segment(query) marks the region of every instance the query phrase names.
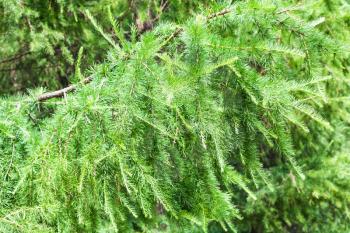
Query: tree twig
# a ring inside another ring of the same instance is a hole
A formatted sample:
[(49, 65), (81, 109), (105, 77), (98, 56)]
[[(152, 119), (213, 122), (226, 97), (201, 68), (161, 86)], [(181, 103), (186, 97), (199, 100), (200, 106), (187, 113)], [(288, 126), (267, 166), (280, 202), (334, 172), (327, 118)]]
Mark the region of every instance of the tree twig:
[(207, 20), (210, 20), (217, 17), (226, 15), (227, 14), (232, 12), (232, 9), (225, 9), (221, 11), (210, 15), (208, 17), (207, 15)]
[[(71, 85), (62, 89), (56, 91), (45, 93), (41, 95), (36, 99), (39, 101), (44, 101), (53, 98), (58, 98), (63, 97), (68, 93), (73, 91), (76, 90), (77, 86), (76, 83), (75, 85)], [(93, 80), (92, 76), (89, 76), (81, 82), (81, 84), (85, 84), (89, 83)]]

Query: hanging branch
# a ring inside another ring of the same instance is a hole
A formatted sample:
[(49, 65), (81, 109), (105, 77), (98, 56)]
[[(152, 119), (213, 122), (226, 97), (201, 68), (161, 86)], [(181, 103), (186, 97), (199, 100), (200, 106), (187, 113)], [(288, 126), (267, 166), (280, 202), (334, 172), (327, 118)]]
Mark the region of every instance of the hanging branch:
[[(64, 88), (56, 91), (45, 93), (41, 95), (36, 99), (39, 101), (44, 101), (53, 98), (59, 98), (63, 97), (68, 93), (76, 90), (77, 86), (76, 84)], [(207, 16), (207, 20), (210, 20), (216, 18), (220, 16), (223, 16), (233, 11), (231, 10), (233, 9), (225, 9), (221, 11)], [(177, 28), (168, 38), (163, 44), (162, 46), (164, 46), (170, 41), (178, 36), (183, 30), (183, 28)], [(80, 83), (82, 84), (86, 84), (90, 83), (93, 79), (93, 77), (89, 76)]]

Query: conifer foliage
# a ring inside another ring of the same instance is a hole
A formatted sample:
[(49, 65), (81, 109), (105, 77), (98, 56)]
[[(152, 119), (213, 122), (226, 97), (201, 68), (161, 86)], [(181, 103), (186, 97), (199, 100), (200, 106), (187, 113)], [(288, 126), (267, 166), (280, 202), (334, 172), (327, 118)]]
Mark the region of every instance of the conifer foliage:
[(96, 32), (110, 47), (106, 60), (89, 71), (89, 82), (85, 82), (79, 65), (84, 62), (81, 49), (76, 63), (74, 92), (63, 94), (62, 98), (40, 99), (43, 89), (31, 90), (29, 95), (3, 98), (0, 103), (0, 170), (3, 175), (0, 184), (0, 232), (339, 232), (349, 232), (349, 159), (347, 154), (348, 126), (348, 49), (349, 35), (339, 32), (348, 22), (349, 14), (338, 16), (341, 9), (350, 7), (343, 1), (312, 1), (303, 5), (289, 1), (248, 0), (243, 1), (212, 3), (183, 23), (160, 21), (156, 27), (145, 33), (132, 32), (128, 35), (111, 19), (114, 35), (106, 31), (90, 11), (84, 12)]
[[(150, 30), (159, 19), (167, 18), (176, 21), (181, 21), (199, 6), (199, 1), (178, 0), (172, 1), (121, 0), (117, 1), (101, 0), (84, 1), (80, 0), (71, 1), (65, 0), (46, 0), (42, 1), (34, 0), (0, 0), (0, 44), (0, 78), (1, 92), (7, 93), (22, 92), (29, 88), (44, 86), (56, 89), (64, 87), (71, 83), (74, 72), (75, 63), (80, 47), (84, 47), (86, 52), (84, 56), (85, 62), (81, 64), (83, 69), (103, 60), (110, 44), (101, 38), (95, 31), (85, 12), (87, 11), (99, 18), (98, 22), (107, 32), (112, 30), (110, 19), (117, 21), (121, 29), (121, 33), (130, 34), (132, 30)], [(133, 23), (138, 26), (130, 27)]]

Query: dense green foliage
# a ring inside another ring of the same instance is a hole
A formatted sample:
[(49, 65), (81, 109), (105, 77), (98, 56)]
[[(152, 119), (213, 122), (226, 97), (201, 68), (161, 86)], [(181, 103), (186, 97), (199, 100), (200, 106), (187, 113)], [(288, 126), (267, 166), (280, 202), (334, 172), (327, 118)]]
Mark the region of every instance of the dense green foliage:
[[(350, 223), (349, 138), (349, 42), (350, 4), (343, 0), (329, 1), (325, 0), (307, 1), (302, 4), (296, 1), (246, 0), (247, 1), (221, 2), (174, 1), (159, 25), (146, 33), (139, 33), (127, 27), (133, 17), (132, 9), (126, 10), (127, 20), (123, 23), (109, 20), (114, 11), (97, 10), (109, 6), (99, 1), (92, 5), (90, 11), (83, 10), (86, 20), (75, 23), (74, 19), (64, 16), (70, 11), (64, 11), (58, 18), (66, 23), (58, 31), (75, 31), (68, 36), (78, 43), (73, 51), (69, 40), (50, 41), (50, 47), (57, 43), (69, 53), (76, 54), (81, 46), (79, 58), (71, 61), (71, 82), (75, 82), (78, 89), (63, 98), (37, 101), (43, 89), (37, 89), (26, 95), (5, 97), (0, 102), (0, 185), (0, 232), (255, 232), (350, 232)], [(83, 84), (81, 70), (100, 60), (102, 56), (107, 59), (91, 68), (92, 83)], [(51, 73), (47, 76), (34, 76), (41, 79), (27, 85), (32, 86), (50, 83), (55, 75)], [(55, 56), (51, 62), (64, 72), (65, 58)], [(8, 54), (18, 54), (18, 45), (1, 48)], [(12, 28), (14, 17), (0, 19), (1, 24)], [(187, 18), (190, 2), (198, 11), (196, 16)], [(17, 28), (13, 38), (4, 39), (18, 44), (18, 32), (25, 29)], [(25, 40), (38, 42), (41, 47), (44, 43), (26, 34)], [(148, 4), (140, 2), (140, 10), (146, 14)], [(25, 68), (19, 78), (34, 75)], [(109, 9), (124, 12), (111, 1)], [(31, 68), (33, 60), (21, 59), (18, 64), (27, 63)], [(32, 56), (36, 63), (43, 53), (39, 52)], [(38, 31), (36, 36), (50, 40), (48, 36)], [(72, 6), (66, 1), (59, 1), (58, 6)], [(88, 37), (80, 36), (85, 29), (90, 31)], [(10, 84), (4, 79), (4, 89)], [(44, 19), (37, 18), (39, 25)], [(50, 84), (52, 88), (60, 85)]]
[(150, 1), (140, 0), (130, 1), (126, 0), (114, 1), (108, 0), (76, 1), (26, 0), (22, 1), (14, 0), (0, 0), (0, 7), (0, 91), (9, 93), (39, 86), (43, 86), (55, 89), (65, 86), (72, 82), (71, 76), (74, 72), (74, 63), (80, 47), (84, 47), (86, 52), (84, 56), (85, 62), (82, 67), (86, 68), (102, 60), (109, 47), (108, 42), (102, 39), (100, 35), (95, 33), (95, 29), (86, 16), (87, 10), (97, 18), (99, 24), (107, 31), (112, 31), (110, 19), (115, 20), (122, 28), (126, 35), (138, 30), (131, 27), (132, 22), (144, 23), (149, 21), (154, 23), (154, 16), (161, 18), (181, 21), (200, 5), (195, 1), (171, 1), (166, 5), (167, 10), (163, 12), (165, 1)]

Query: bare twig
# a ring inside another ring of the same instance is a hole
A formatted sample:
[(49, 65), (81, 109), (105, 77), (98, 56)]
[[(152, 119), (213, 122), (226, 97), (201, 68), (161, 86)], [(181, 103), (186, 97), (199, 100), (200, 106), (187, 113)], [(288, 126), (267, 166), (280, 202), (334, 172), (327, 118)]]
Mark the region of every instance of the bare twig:
[(207, 17), (207, 21), (208, 20), (221, 16), (223, 16), (227, 14), (232, 12), (232, 9), (225, 9), (221, 11), (210, 15)]
[[(67, 87), (56, 91), (45, 93), (41, 95), (36, 99), (39, 101), (44, 101), (53, 98), (58, 98), (63, 97), (68, 93), (73, 91), (76, 90), (77, 86), (78, 85), (71, 85)], [(89, 76), (80, 83), (85, 84), (92, 82), (91, 81), (93, 80), (92, 76)]]

